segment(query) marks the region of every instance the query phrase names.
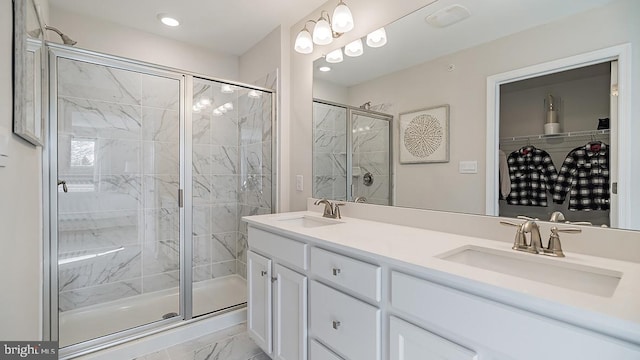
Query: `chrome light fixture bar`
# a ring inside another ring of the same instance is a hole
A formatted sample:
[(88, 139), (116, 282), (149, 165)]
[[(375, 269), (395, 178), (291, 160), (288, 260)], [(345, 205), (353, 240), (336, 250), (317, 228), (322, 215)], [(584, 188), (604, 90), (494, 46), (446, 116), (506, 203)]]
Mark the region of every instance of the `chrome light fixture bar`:
[[(328, 12), (323, 9), (318, 20), (307, 20), (302, 30), (298, 34), (294, 46), (295, 51), (302, 54), (310, 54), (313, 50), (314, 44), (319, 45), (327, 45), (332, 43), (333, 39), (338, 37), (354, 28), (354, 21), (350, 10), (344, 2), (340, 0), (333, 12), (333, 21)], [(311, 21), (314, 25), (312, 32), (306, 27)]]

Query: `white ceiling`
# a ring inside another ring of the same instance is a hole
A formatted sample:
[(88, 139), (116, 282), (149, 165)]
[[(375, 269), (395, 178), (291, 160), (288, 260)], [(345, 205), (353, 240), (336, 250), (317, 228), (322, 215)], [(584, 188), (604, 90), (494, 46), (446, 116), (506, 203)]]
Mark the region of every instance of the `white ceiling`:
[[(325, 73), (319, 72), (318, 68), (327, 62), (319, 58), (314, 64), (314, 78), (331, 82), (343, 86), (348, 87), (458, 51), (490, 41), (609, 3), (613, 0), (481, 0), (439, 0), (385, 27), (388, 35), (388, 43), (384, 47), (373, 49), (365, 46), (363, 55), (355, 58), (346, 57), (342, 63), (329, 65), (333, 71)], [(471, 14), (469, 18), (445, 28), (435, 28), (425, 22), (425, 17), (452, 4), (460, 4), (469, 9)], [(327, 53), (333, 49), (330, 45), (325, 47)]]
[[(326, 0), (124, 0), (49, 0), (52, 7), (102, 19), (155, 34), (208, 48), (225, 54), (242, 55), (282, 23), (289, 27), (326, 2)], [(157, 19), (158, 13), (167, 13), (180, 20), (181, 26), (174, 28), (170, 28), (161, 24)]]

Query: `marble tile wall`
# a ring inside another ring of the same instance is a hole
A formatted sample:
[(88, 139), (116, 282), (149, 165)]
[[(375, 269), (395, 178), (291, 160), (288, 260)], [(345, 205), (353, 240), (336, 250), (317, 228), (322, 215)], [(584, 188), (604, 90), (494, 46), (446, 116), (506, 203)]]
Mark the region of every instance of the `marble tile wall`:
[(59, 138), (58, 156), (59, 178), (67, 181), (69, 193), (59, 192), (59, 308), (63, 311), (177, 286), (179, 262), (179, 215), (177, 199), (179, 184), (179, 82), (174, 79), (159, 77), (72, 60), (58, 59), (58, 116)]
[[(353, 173), (354, 197), (361, 196), (366, 197), (368, 203), (383, 205), (390, 205), (390, 196), (389, 183), (390, 179), (389, 154), (389, 140), (390, 130), (388, 121), (378, 119), (358, 114), (353, 114), (352, 121), (353, 143)], [(371, 173), (373, 177), (373, 183), (369, 186), (365, 186), (363, 179), (365, 173)]]
[[(212, 104), (194, 112), (193, 121), (193, 157), (194, 219), (193, 224), (194, 246), (194, 282), (234, 274), (246, 276), (247, 229), (241, 217), (247, 215), (272, 213), (272, 103), (271, 94), (232, 86), (233, 93), (223, 93), (223, 84), (211, 81), (199, 80), (194, 82), (194, 103), (208, 103)], [(275, 74), (264, 77), (264, 87), (276, 86)], [(225, 104), (232, 104), (224, 114), (214, 114), (213, 110)]]
[[(237, 264), (238, 274), (246, 278), (247, 228), (246, 223), (240, 220), (242, 216), (272, 213), (273, 202), (273, 155), (272, 142), (273, 138), (272, 123), (272, 114), (274, 110), (272, 106), (272, 94), (258, 91), (250, 93), (244, 91), (240, 95), (239, 125), (240, 137), (240, 167), (241, 173), (239, 194), (239, 233), (237, 253)], [(264, 78), (265, 83), (258, 85), (269, 88), (276, 85), (277, 79), (274, 73)]]
[[(237, 89), (230, 93), (222, 92), (222, 84), (210, 80), (194, 79), (194, 107), (192, 115), (193, 123), (193, 167), (193, 281), (196, 282), (236, 274), (236, 256), (238, 236), (238, 191), (240, 178), (238, 117), (239, 105)], [(224, 110), (213, 111), (223, 106)]]
[(347, 153), (346, 132), (347, 109), (337, 106), (314, 102), (313, 107), (313, 118), (314, 124), (313, 138), (314, 144), (313, 155), (313, 196), (317, 198), (324, 198), (340, 200), (345, 200), (347, 187), (346, 168)]

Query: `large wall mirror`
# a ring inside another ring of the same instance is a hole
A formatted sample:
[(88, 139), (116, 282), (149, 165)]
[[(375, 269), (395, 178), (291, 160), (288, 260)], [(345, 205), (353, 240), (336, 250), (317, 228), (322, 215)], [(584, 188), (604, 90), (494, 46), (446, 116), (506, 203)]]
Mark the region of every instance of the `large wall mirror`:
[[(626, 156), (621, 166), (620, 154), (628, 151), (629, 142), (621, 141), (620, 127), (629, 126), (632, 113), (621, 108), (618, 99), (629, 94), (632, 73), (619, 71), (619, 66), (632, 67), (627, 56), (621, 64), (617, 54), (601, 50), (619, 47), (628, 52), (640, 39), (632, 23), (639, 7), (631, 0), (599, 0), (556, 2), (548, 0), (505, 1), (438, 0), (386, 26), (387, 44), (376, 48), (367, 46), (364, 38), (363, 54), (355, 57), (343, 55), (341, 63), (325, 55), (314, 62), (313, 94), (314, 100), (314, 196), (353, 201), (359, 196), (353, 189), (363, 182), (363, 172), (371, 172), (381, 180), (380, 193), (390, 182), (388, 197), (371, 195), (372, 203), (424, 209), (513, 217), (521, 215), (548, 220), (553, 212), (561, 210), (567, 221), (633, 229), (640, 229), (630, 212), (640, 206), (632, 189), (635, 179)], [(407, 163), (401, 161), (401, 119), (408, 114), (425, 115), (419, 110), (437, 108), (444, 105), (448, 107), (448, 161)], [(368, 143), (381, 144), (367, 166), (360, 166), (354, 150), (361, 127), (356, 126), (338, 109), (358, 109), (389, 117), (390, 135), (376, 128), (364, 129)], [(626, 85), (624, 91), (617, 83), (623, 79)], [(623, 199), (624, 207), (618, 207), (617, 199)], [(500, 79), (489, 86), (489, 78)], [(385, 144), (390, 144), (387, 154), (383, 152)], [(498, 160), (503, 160), (502, 177)]]
[(44, 141), (42, 103), (43, 99), (42, 94), (43, 89), (42, 84), (45, 76), (41, 65), (46, 59), (46, 54), (42, 51), (43, 25), (38, 8), (33, 0), (13, 0), (13, 103), (13, 129), (16, 134), (34, 145), (43, 145)]

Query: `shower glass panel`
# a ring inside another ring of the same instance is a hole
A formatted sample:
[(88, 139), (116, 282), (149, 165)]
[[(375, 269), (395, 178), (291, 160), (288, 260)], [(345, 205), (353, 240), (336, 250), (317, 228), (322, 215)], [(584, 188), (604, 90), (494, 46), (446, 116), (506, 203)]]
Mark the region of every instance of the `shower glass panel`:
[(246, 224), (241, 221), (241, 216), (272, 213), (273, 207), (272, 158), (272, 129), (273, 99), (271, 93), (195, 77), (193, 83), (192, 129), (193, 223), (193, 317), (231, 307), (246, 302), (246, 267), (247, 233)]
[(313, 197), (318, 198), (323, 198), (346, 201), (347, 199), (347, 108), (335, 105), (318, 102), (313, 102), (313, 109)]
[(391, 165), (391, 123), (393, 119), (391, 115), (321, 100), (313, 100), (313, 197), (344, 201), (357, 201), (383, 205), (392, 205), (391, 190), (392, 186)]
[(352, 200), (364, 197), (367, 203), (382, 205), (390, 205), (390, 181), (391, 177), (389, 156), (390, 152), (390, 122), (389, 118), (384, 118), (356, 110), (351, 110), (352, 136)]
[[(181, 218), (178, 200), (180, 184), (180, 111), (181, 77), (166, 77), (87, 62), (57, 57), (57, 83), (53, 83), (57, 96), (57, 162), (59, 185), (57, 200), (58, 208), (58, 309), (60, 346), (67, 346), (175, 316), (181, 313), (179, 296), (180, 274), (180, 230)], [(154, 299), (153, 306), (149, 306), (150, 299)]]

